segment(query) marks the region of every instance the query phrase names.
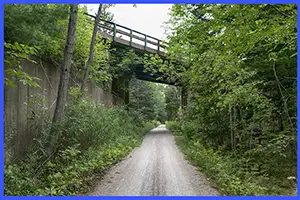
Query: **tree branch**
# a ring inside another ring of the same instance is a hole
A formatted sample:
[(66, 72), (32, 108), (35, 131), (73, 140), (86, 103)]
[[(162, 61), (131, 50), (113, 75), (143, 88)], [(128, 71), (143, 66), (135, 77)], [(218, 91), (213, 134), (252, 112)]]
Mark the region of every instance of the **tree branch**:
[(291, 16), (286, 14), (281, 11), (275, 6), (271, 4), (268, 4), (271, 6), (278, 12), (283, 15), (287, 17), (291, 17)]

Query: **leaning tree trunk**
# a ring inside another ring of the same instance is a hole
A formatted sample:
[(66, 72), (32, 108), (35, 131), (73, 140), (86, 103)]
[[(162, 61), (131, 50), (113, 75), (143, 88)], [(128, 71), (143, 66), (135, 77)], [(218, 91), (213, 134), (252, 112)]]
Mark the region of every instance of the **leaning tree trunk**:
[(73, 54), (73, 49), (75, 41), (75, 36), (77, 20), (78, 12), (78, 4), (71, 4), (70, 7), (70, 15), (68, 27), (68, 32), (65, 49), (64, 52), (64, 60), (63, 67), (61, 73), (60, 80), (57, 97), (55, 110), (52, 122), (52, 126), (50, 132), (49, 145), (48, 143), (47, 152), (49, 157), (52, 155), (55, 149), (55, 146), (58, 139), (58, 133), (54, 131), (54, 127), (53, 125), (58, 122), (61, 122), (64, 116), (64, 112), (65, 104), (67, 96), (67, 92), (70, 75), (70, 71), (72, 58)]
[(100, 3), (97, 15), (95, 21), (94, 28), (91, 41), (90, 48), (89, 57), (86, 63), (85, 67), (85, 71), (83, 80), (80, 91), (83, 93), (87, 83), (89, 75), (90, 67), (91, 63), (92, 64), (94, 52), (94, 46), (96, 38), (98, 28), (98, 24), (100, 19), (102, 7), (102, 3), (101, 5)]

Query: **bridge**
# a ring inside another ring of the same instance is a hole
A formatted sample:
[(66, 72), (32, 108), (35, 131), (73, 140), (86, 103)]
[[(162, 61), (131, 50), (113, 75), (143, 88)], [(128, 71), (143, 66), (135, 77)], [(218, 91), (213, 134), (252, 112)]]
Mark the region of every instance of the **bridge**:
[[(167, 54), (166, 49), (168, 44), (159, 39), (129, 28), (119, 24), (111, 22), (106, 20), (100, 19), (100, 22), (98, 23), (99, 31), (100, 35), (104, 38), (112, 41), (112, 47), (120, 48), (121, 47), (128, 47), (134, 49), (136, 53), (140, 55), (147, 54), (158, 54), (163, 60), (167, 60)], [(144, 66), (136, 66), (134, 71), (137, 78), (143, 80), (160, 83), (175, 85), (176, 83), (169, 81), (165, 75), (159, 72), (154, 73), (146, 72), (144, 70)], [(86, 13), (89, 17), (95, 18), (95, 16)]]
[[(140, 32), (129, 28), (119, 24), (109, 21), (100, 18), (100, 22), (98, 23), (99, 31), (102, 37), (111, 40), (113, 44), (121, 45), (125, 45), (126, 46), (131, 47), (140, 52), (145, 53), (157, 54), (163, 57), (166, 57), (166, 49), (168, 45), (167, 43), (162, 41), (162, 40), (156, 38)], [(89, 17), (95, 18), (95, 16), (86, 13), (86, 15), (91, 16)]]
[[(166, 49), (169, 45), (167, 43), (159, 39), (129, 28), (119, 24), (109, 21), (100, 18), (98, 25), (99, 31), (98, 33), (105, 39), (112, 41), (112, 47), (121, 48), (123, 47), (135, 49), (133, 50), (140, 55), (147, 54), (156, 54), (160, 56), (163, 60), (167, 60), (167, 53)], [(144, 70), (144, 66), (140, 65), (134, 67), (134, 73), (137, 79), (148, 81), (172, 85), (180, 85), (180, 83), (171, 82), (166, 75), (160, 72), (148, 72)], [(113, 80), (112, 89), (116, 94), (123, 99), (125, 103), (129, 103), (129, 96), (128, 89), (129, 85), (130, 77), (120, 77), (116, 80)], [(186, 91), (182, 89), (182, 103), (186, 105)], [(84, 13), (94, 20), (96, 17), (87, 13)]]

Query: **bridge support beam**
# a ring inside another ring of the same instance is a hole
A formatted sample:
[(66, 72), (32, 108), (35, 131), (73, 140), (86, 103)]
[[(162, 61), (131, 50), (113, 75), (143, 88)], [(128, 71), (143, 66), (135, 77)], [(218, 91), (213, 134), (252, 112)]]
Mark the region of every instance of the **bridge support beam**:
[[(117, 96), (122, 102), (122, 104), (126, 104), (126, 106), (129, 102), (129, 86), (130, 78), (132, 78), (128, 75), (117, 78), (114, 78), (112, 82), (112, 90), (113, 94)], [(118, 105), (120, 101), (115, 100), (114, 102), (115, 106), (117, 103)]]

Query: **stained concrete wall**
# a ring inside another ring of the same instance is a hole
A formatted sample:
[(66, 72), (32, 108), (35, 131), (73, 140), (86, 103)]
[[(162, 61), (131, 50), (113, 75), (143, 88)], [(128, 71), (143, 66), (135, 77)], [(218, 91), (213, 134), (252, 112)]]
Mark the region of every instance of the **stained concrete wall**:
[[(39, 103), (48, 109), (44, 111), (51, 120), (54, 112), (60, 76), (60, 69), (54, 65), (46, 62), (38, 61), (38, 63), (34, 63), (27, 61), (22, 61), (21, 66), (22, 64), (23, 71), (42, 80), (38, 81), (40, 88), (36, 88), (20, 83), (15, 87), (5, 86), (4, 92), (5, 92), (4, 106), (5, 110), (5, 119), (6, 151), (12, 151), (5, 153), (11, 155), (15, 159), (25, 156), (27, 149), (33, 142), (35, 137), (39, 134), (38, 127), (43, 125), (42, 120), (43, 120)], [(92, 99), (95, 103), (99, 104), (101, 103), (108, 107), (121, 101), (111, 93), (111, 84), (106, 91), (88, 82), (88, 89), (87, 96)], [(73, 75), (69, 84), (70, 87), (81, 81)], [(46, 99), (46, 101), (37, 101), (37, 98)]]

